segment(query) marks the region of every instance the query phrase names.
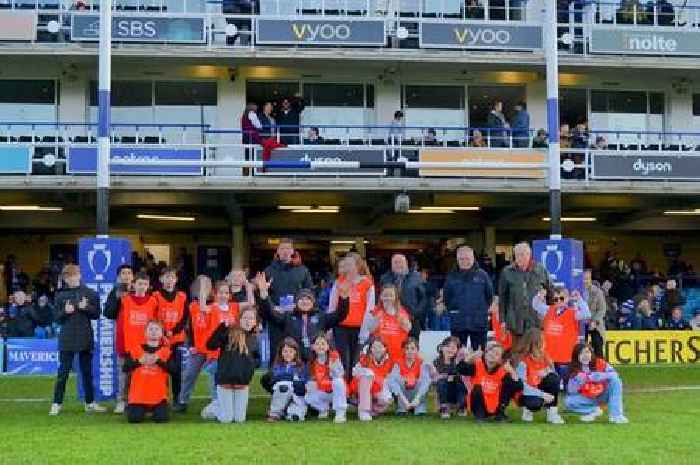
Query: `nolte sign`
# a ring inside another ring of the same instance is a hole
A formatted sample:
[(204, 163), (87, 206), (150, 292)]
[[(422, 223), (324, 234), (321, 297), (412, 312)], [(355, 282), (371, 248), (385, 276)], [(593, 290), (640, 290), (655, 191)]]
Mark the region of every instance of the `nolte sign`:
[(541, 26), (520, 24), (508, 25), (461, 22), (422, 22), (420, 26), (419, 42), (421, 48), (483, 49), (522, 50), (534, 50), (543, 48)]
[(592, 166), (592, 178), (598, 179), (660, 180), (700, 180), (700, 157), (694, 155), (658, 153), (654, 154), (648, 152), (628, 155), (606, 152), (591, 152)]
[(287, 19), (258, 19), (256, 23), (256, 44), (304, 44), (354, 46), (385, 46), (386, 39), (385, 24), (384, 20), (334, 20), (304, 19), (297, 20)]
[(590, 50), (594, 53), (614, 53), (656, 55), (700, 55), (700, 32), (693, 30), (686, 30), (663, 27), (631, 27), (621, 26), (613, 29), (608, 27), (594, 26), (591, 32)]
[[(205, 28), (205, 22), (203, 17), (193, 17), (171, 16), (159, 14), (158, 16), (146, 15), (115, 15), (112, 19), (112, 40), (119, 42), (134, 42), (202, 44), (206, 43)], [(76, 41), (99, 41), (99, 15), (77, 13), (72, 15), (71, 32), (71, 40)]]

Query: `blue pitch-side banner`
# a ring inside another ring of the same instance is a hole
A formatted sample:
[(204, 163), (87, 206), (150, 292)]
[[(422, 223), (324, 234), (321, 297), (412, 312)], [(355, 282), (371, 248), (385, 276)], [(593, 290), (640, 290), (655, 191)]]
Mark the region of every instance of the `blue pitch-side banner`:
[(7, 374), (18, 375), (55, 375), (57, 371), (59, 357), (57, 343), (57, 339), (12, 338), (6, 340), (7, 360)]
[[(202, 149), (186, 149), (170, 147), (166, 148), (115, 147), (110, 150), (111, 164), (110, 170), (111, 174), (140, 175), (202, 175), (202, 166), (170, 166), (164, 165), (160, 166), (146, 165), (120, 165), (118, 161), (202, 161)], [(95, 174), (97, 167), (97, 147), (71, 147), (68, 152), (67, 173), (72, 174)]]
[[(83, 283), (97, 292), (100, 298), (101, 314), (103, 311), (106, 300), (116, 280), (116, 271), (119, 266), (131, 261), (131, 247), (128, 240), (119, 238), (85, 238), (79, 240), (79, 260)], [(118, 370), (115, 349), (115, 329), (113, 320), (102, 317), (93, 324), (95, 343), (95, 348), (93, 356), (93, 382), (96, 400), (102, 400), (113, 398), (117, 392)]]
[(7, 174), (27, 174), (31, 172), (31, 166), (32, 148), (24, 146), (10, 146), (8, 147), (0, 147), (0, 173)]
[(554, 285), (563, 286), (570, 290), (577, 289), (582, 292), (583, 286), (583, 245), (581, 241), (570, 239), (562, 239), (560, 240), (538, 240), (533, 242), (533, 249), (534, 259), (544, 265), (548, 272), (551, 280)]

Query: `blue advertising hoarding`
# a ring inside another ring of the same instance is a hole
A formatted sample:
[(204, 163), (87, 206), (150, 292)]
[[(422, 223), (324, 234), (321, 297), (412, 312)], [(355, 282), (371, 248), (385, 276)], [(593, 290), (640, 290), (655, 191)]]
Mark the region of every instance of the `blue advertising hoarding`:
[[(201, 17), (173, 15), (158, 13), (158, 15), (132, 14), (117, 14), (112, 17), (112, 41), (120, 42), (206, 44), (205, 18)], [(99, 24), (100, 18), (99, 14), (74, 13), (71, 17), (71, 41), (90, 41), (95, 42), (99, 41)]]
[(0, 174), (27, 174), (31, 172), (31, 168), (32, 148), (27, 146), (0, 146)]
[[(108, 296), (112, 289), (117, 277), (117, 269), (121, 264), (131, 264), (131, 247), (128, 239), (99, 237), (97, 238), (84, 238), (79, 240), (79, 260), (82, 278), (84, 284), (98, 293), (100, 299), (101, 315)], [(103, 400), (112, 398), (116, 395), (118, 386), (118, 369), (115, 348), (115, 322), (102, 316), (93, 323), (95, 342), (93, 357), (93, 383), (96, 400)]]
[[(172, 166), (163, 165), (159, 166), (149, 165), (120, 165), (118, 161), (126, 161), (130, 162), (139, 161), (202, 161), (202, 149), (187, 149), (172, 147), (159, 148), (127, 147), (113, 147), (110, 152), (111, 156), (111, 162), (110, 173), (117, 175), (202, 175), (202, 167), (198, 165), (186, 166)], [(67, 173), (72, 174), (95, 174), (97, 167), (97, 147), (71, 147), (68, 152)]]
[(57, 371), (59, 358), (57, 339), (13, 338), (7, 339), (5, 347), (7, 351), (7, 374), (18, 375), (55, 375)]
[(572, 239), (562, 239), (560, 240), (538, 240), (533, 242), (533, 249), (534, 259), (538, 262), (542, 263), (548, 272), (552, 283), (556, 286), (564, 286), (571, 291), (575, 289), (582, 291), (583, 287), (583, 242)]

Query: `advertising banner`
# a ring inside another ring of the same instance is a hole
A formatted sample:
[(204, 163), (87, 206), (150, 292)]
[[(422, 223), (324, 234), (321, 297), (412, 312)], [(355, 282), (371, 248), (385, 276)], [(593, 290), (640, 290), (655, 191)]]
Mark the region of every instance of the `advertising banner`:
[(12, 338), (7, 339), (5, 347), (7, 351), (7, 374), (16, 375), (55, 375), (58, 368), (59, 357), (57, 343), (57, 339)]
[[(505, 149), (489, 149), (467, 148), (462, 149), (448, 148), (424, 148), (419, 151), (419, 161), (424, 162), (478, 162), (501, 163), (505, 165), (509, 163), (544, 163), (546, 159), (546, 153), (541, 151), (522, 149), (509, 150)], [(530, 178), (535, 179), (544, 178), (546, 173), (544, 169), (498, 169), (472, 168), (463, 170), (426, 168), (419, 171), (420, 176), (474, 177), (499, 178)]]
[[(112, 147), (111, 152), (111, 162), (110, 173), (114, 175), (202, 175), (202, 167), (197, 165), (187, 166), (180, 166), (128, 165), (119, 165), (120, 160), (132, 162), (141, 160), (148, 161), (202, 161), (202, 149), (185, 149), (173, 147), (158, 148), (128, 147)], [(68, 152), (67, 169), (68, 174), (95, 174), (97, 167), (97, 147), (71, 147)]]
[(261, 18), (256, 21), (256, 44), (303, 44), (349, 46), (384, 46), (386, 42), (385, 21), (368, 19), (320, 19), (312, 17), (298, 19), (280, 18)]
[[(36, 39), (36, 29), (38, 16), (36, 11), (0, 11), (0, 41), (32, 41)], [(3, 5), (10, 6), (9, 2)]]
[(0, 146), (0, 174), (26, 174), (31, 173), (31, 169), (32, 147), (17, 146), (14, 145), (10, 146)]
[(501, 24), (494, 22), (458, 22), (421, 22), (419, 32), (419, 44), (421, 48), (477, 49), (520, 50), (534, 50), (543, 49), (542, 26), (515, 23)]
[[(270, 157), (270, 162), (339, 162), (347, 161), (364, 162), (385, 162), (385, 150), (374, 148), (356, 148), (315, 146), (311, 149), (282, 148), (273, 150)], [(340, 175), (347, 176), (360, 175), (379, 176), (384, 174), (385, 170), (381, 168), (360, 168), (356, 170), (340, 171), (334, 168), (317, 168), (313, 170), (302, 168), (286, 167), (272, 167), (256, 171), (258, 175), (303, 174), (307, 176), (335, 176)], [(257, 152), (257, 159), (261, 158), (262, 149)]]
[(700, 359), (700, 332), (694, 331), (607, 331), (605, 341), (605, 357), (610, 363), (623, 365), (630, 364), (696, 364)]
[(590, 48), (591, 53), (601, 53), (635, 55), (675, 55), (700, 56), (700, 31), (694, 28), (656, 27), (632, 26), (621, 25), (613, 26), (594, 25), (591, 29)]
[[(136, 14), (130, 15), (115, 13), (112, 22), (112, 40), (116, 42), (163, 43), (206, 44), (205, 17), (170, 15), (159, 13), (155, 15), (140, 15)], [(100, 18), (99, 14), (92, 14), (74, 13), (71, 17), (71, 40), (76, 41), (99, 42), (99, 24)]]
[(583, 242), (572, 239), (562, 239), (560, 240), (537, 240), (533, 242), (533, 256), (534, 260), (543, 264), (550, 276), (551, 283), (555, 286), (565, 286), (569, 291), (576, 290), (582, 291), (583, 287), (583, 269), (584, 265), (583, 260)]
[(623, 154), (608, 151), (606, 152), (591, 152), (592, 172), (591, 176), (595, 179), (620, 179), (643, 180), (661, 180), (694, 181), (700, 180), (700, 156), (694, 154), (662, 153), (664, 152)]

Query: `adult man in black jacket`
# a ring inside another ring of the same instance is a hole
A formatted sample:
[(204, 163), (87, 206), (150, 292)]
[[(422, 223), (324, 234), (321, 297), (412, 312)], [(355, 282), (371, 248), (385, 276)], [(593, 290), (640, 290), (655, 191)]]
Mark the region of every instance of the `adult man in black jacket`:
[(304, 100), (298, 94), (293, 98), (284, 98), (281, 102), (281, 107), (275, 112), (275, 119), (281, 135), (280, 140), (283, 144), (291, 145), (300, 143), (299, 131), (300, 118), (305, 106)]
[(429, 299), (426, 290), (425, 284), (419, 272), (409, 270), (407, 259), (403, 254), (393, 254), (391, 262), (391, 270), (384, 274), (380, 280), (380, 287), (390, 284), (395, 285), (400, 291), (400, 300), (402, 305), (411, 316), (412, 329), (411, 330), (411, 336), (418, 338), (424, 326), (428, 308)]
[[(303, 265), (295, 266), (292, 262), (292, 257), (294, 253), (292, 239), (281, 239), (277, 249), (276, 258), (264, 271), (266, 277), (271, 283), (269, 295), (274, 310), (284, 312), (292, 311), (294, 307), (295, 297), (298, 291), (302, 289), (311, 289), (313, 285), (309, 270)], [(282, 337), (280, 329), (275, 325), (269, 325), (270, 352), (274, 353)]]
[(59, 414), (62, 406), (66, 383), (75, 355), (78, 355), (85, 399), (85, 412), (106, 412), (105, 408), (94, 402), (94, 394), (92, 378), (92, 355), (94, 340), (91, 320), (97, 320), (100, 315), (100, 305), (99, 298), (96, 292), (80, 284), (81, 275), (77, 265), (67, 265), (62, 272), (63, 279), (67, 287), (57, 293), (55, 299), (55, 320), (61, 327), (58, 343), (60, 358), (56, 384), (55, 386), (53, 403), (49, 414), (54, 416)]

